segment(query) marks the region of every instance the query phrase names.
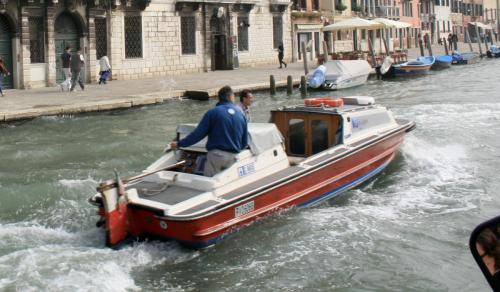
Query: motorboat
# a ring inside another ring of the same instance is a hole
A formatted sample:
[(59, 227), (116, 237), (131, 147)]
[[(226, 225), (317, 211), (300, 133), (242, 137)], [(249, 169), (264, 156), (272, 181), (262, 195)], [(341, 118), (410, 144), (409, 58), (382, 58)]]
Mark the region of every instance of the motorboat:
[(438, 70), (443, 69), (450, 68), (453, 60), (452, 56), (448, 55), (441, 55), (435, 57), (435, 62), (432, 66), (431, 69)]
[(464, 53), (459, 53), (458, 51), (454, 51), (452, 54), (452, 65), (460, 65), (477, 63), (480, 59), (480, 55), (479, 54), (474, 52)]
[(428, 72), (435, 62), (435, 57), (431, 56), (422, 56), (415, 59), (416, 60), (411, 60), (404, 63), (400, 64), (393, 65), (394, 69), (394, 75), (399, 76), (425, 74)]
[(307, 79), (309, 87), (314, 89), (331, 90), (338, 90), (363, 85), (365, 84), (372, 70), (370, 64), (364, 60), (330, 60), (319, 66), (309, 75)]
[(381, 66), (377, 67), (377, 72), (378, 76), (384, 79), (389, 78), (400, 76), (405, 76), (425, 74), (429, 72), (430, 68), (432, 67), (435, 62), (435, 57), (431, 56), (425, 56), (421, 57), (417, 57), (415, 60), (411, 60), (400, 64), (393, 64), (391, 58), (386, 57), (383, 62)]
[(487, 57), (491, 58), (495, 58), (500, 57), (500, 48), (496, 45), (491, 45), (488, 51), (487, 52)]
[[(89, 202), (97, 207), (100, 218), (97, 225), (105, 228), (107, 246), (113, 247), (128, 239), (152, 238), (176, 241), (191, 248), (203, 248), (214, 244), (228, 235), (260, 219), (292, 208), (313, 206), (338, 195), (361, 184), (383, 171), (395, 156), (406, 134), (416, 126), (413, 121), (395, 118), (389, 109), (375, 103), (373, 97), (356, 96), (343, 98), (322, 98), (306, 99), (304, 104), (283, 107), (271, 111), (271, 123), (249, 123), (249, 147), (238, 154), (233, 165), (212, 177), (203, 176), (203, 166), (206, 159), (205, 139), (192, 146), (175, 150), (168, 150), (140, 174), (132, 177), (121, 178), (117, 175), (112, 179), (99, 183), (98, 192), (90, 197)], [(176, 129), (177, 138), (183, 138), (195, 129), (196, 124), (181, 124)]]

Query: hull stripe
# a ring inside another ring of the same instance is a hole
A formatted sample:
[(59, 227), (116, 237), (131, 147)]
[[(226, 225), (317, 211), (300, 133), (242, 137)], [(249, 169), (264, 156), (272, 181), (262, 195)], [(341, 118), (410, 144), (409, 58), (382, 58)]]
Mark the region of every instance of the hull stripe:
[(350, 182), (331, 191), (321, 195), (297, 206), (300, 208), (309, 207), (319, 203), (325, 200), (327, 200), (347, 190), (353, 188), (374, 176), (381, 172), (390, 162), (392, 158), (388, 160), (388, 161), (376, 168), (364, 175)]
[[(319, 203), (322, 201), (329, 199), (345, 191), (358, 185), (371, 178), (379, 173), (391, 162), (392, 158), (386, 162), (364, 175), (335, 189), (319, 196), (311, 200), (294, 207), (303, 208), (308, 207)], [(202, 247), (206, 247), (214, 244), (218, 241), (230, 234), (239, 231), (239, 229), (243, 228), (244, 226), (233, 228), (228, 232), (218, 236), (210, 239), (206, 241), (180, 241), (180, 242), (190, 246), (199, 248)]]

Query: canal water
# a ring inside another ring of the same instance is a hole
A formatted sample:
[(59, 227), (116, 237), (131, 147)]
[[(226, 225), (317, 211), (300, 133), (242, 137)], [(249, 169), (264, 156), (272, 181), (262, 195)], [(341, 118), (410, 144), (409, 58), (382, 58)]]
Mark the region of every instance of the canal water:
[[(30, 121), (0, 125), (0, 291), (316, 291), (487, 291), (488, 287), (468, 250), (469, 235), (475, 225), (500, 213), (500, 60), (486, 60), (476, 64), (433, 73), (424, 77), (386, 81), (370, 80), (365, 87), (332, 93), (336, 96), (351, 95), (372, 95), (379, 103), (389, 106), (396, 116), (416, 121), (417, 128), (409, 134), (395, 159), (383, 173), (365, 185), (315, 207), (287, 212), (261, 221), (222, 241), (214, 247), (200, 251), (188, 250), (172, 242), (155, 241), (130, 243), (118, 250), (106, 248), (103, 230), (95, 228), (95, 208), (86, 203), (99, 181), (112, 176), (114, 168), (123, 175), (136, 174), (159, 156), (165, 144), (172, 139), (177, 123), (197, 121), (214, 102), (183, 101), (173, 100), (161, 105), (97, 114), (41, 118)], [(301, 103), (300, 95), (287, 96), (284, 92), (273, 97), (259, 92), (252, 110), (254, 121), (264, 122), (269, 119), (269, 110), (280, 106)]]

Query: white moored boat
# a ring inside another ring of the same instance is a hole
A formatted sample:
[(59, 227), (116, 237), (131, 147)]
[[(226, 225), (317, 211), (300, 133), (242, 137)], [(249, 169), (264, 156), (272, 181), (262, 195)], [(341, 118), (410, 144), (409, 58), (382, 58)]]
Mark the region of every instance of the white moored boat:
[(365, 84), (372, 69), (369, 63), (364, 60), (331, 60), (318, 67), (313, 73), (308, 76), (308, 83), (310, 87), (328, 90), (335, 90), (349, 88)]

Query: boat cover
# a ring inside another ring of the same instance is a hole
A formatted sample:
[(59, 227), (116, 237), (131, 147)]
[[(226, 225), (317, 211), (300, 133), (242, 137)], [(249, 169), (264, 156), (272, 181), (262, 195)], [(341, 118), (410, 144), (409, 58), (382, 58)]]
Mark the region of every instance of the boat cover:
[(326, 67), (323, 65), (321, 65), (317, 67), (313, 73), (313, 74), (308, 77), (308, 85), (312, 88), (317, 88), (321, 87), (324, 83), (325, 81)]
[(367, 61), (363, 60), (332, 60), (323, 64), (326, 68), (326, 75), (325, 80), (336, 80), (339, 76), (354, 77), (366, 75), (370, 73), (372, 69), (370, 65)]
[(490, 50), (492, 53), (496, 54), (500, 53), (500, 49), (499, 47), (495, 45), (491, 45)]
[(439, 62), (451, 63), (453, 59), (452, 56), (446, 55), (439, 55), (441, 56), (436, 56), (436, 61)]
[[(257, 155), (265, 151), (283, 143), (284, 139), (274, 123), (248, 123), (249, 141), (249, 147), (253, 154)], [(196, 128), (197, 124), (180, 124), (177, 128), (177, 133), (179, 134), (179, 138), (182, 139), (190, 133)], [(205, 149), (207, 138), (205, 138), (190, 147), (197, 147)]]

